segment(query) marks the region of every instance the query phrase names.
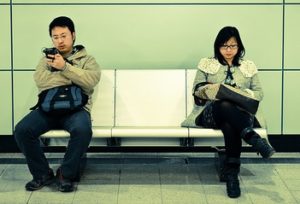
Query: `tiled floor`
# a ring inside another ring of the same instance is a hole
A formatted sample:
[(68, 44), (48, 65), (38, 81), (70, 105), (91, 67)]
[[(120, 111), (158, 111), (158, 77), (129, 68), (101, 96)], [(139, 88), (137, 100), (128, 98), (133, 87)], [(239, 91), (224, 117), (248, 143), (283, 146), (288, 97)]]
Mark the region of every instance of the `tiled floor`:
[[(112, 153), (108, 154), (88, 154), (88, 161), (85, 172), (80, 183), (76, 185), (76, 191), (71, 193), (60, 193), (54, 184), (35, 192), (26, 192), (24, 186), (31, 178), (23, 157), (19, 154), (0, 154), (0, 204), (14, 203), (84, 203), (117, 204), (194, 204), (209, 203), (213, 204), (222, 203), (251, 203), (255, 204), (284, 203), (300, 203), (300, 153), (282, 153), (267, 161), (260, 158), (253, 153), (243, 153), (240, 177), (242, 196), (237, 199), (231, 199), (227, 197), (225, 184), (218, 181), (214, 160), (214, 155), (209, 153), (144, 153)], [(47, 154), (51, 167), (55, 170), (59, 165), (63, 154)]]

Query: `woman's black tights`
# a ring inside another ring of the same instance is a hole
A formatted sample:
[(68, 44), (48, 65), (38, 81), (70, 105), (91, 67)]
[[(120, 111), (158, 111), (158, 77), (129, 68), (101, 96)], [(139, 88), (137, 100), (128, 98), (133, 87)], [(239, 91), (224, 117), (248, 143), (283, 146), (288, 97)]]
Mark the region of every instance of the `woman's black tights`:
[(225, 142), (226, 154), (228, 157), (232, 157), (239, 158), (241, 153), (241, 132), (246, 128), (253, 127), (253, 116), (246, 112), (242, 110), (234, 104), (228, 101), (222, 101), (215, 101), (213, 105), (213, 116), (216, 123), (217, 127), (221, 129), (223, 133)]

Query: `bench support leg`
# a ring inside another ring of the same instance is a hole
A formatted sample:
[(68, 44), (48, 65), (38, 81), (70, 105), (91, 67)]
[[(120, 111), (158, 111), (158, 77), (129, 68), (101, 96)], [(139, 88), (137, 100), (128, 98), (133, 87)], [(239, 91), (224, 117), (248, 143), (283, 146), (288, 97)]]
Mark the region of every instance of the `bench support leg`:
[(190, 147), (194, 146), (194, 139), (192, 138), (180, 138), (180, 146), (183, 147)]
[(118, 147), (121, 146), (121, 138), (114, 137), (112, 138), (108, 138), (107, 141), (107, 146), (112, 147), (110, 146), (114, 147)]
[(194, 138), (188, 138), (188, 147), (193, 147), (194, 145)]
[(188, 138), (180, 138), (180, 146), (182, 147), (186, 147), (188, 143)]

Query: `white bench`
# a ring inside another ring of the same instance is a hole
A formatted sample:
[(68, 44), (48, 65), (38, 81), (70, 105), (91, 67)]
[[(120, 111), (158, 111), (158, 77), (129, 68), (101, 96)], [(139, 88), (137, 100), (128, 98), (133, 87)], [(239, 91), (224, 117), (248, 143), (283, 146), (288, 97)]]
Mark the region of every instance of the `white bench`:
[[(180, 127), (180, 124), (186, 117), (190, 113), (193, 106), (193, 99), (191, 94), (192, 86), (196, 70), (186, 69), (173, 69), (161, 70), (153, 69), (145, 70), (123, 69), (121, 70), (102, 70), (101, 80), (95, 91), (94, 98), (94, 105), (92, 110), (93, 130), (93, 139), (91, 145), (96, 138), (104, 141), (116, 138), (121, 141), (120, 146), (182, 146), (183, 144), (189, 146), (224, 146), (223, 133), (219, 130), (202, 128), (186, 128)], [(43, 138), (64, 138), (70, 135), (62, 130), (52, 130), (42, 135)], [(259, 128), (255, 130), (263, 137), (267, 137), (267, 129)], [(183, 142), (183, 140), (193, 141), (191, 145)], [(100, 144), (105, 146), (110, 143), (104, 142)]]

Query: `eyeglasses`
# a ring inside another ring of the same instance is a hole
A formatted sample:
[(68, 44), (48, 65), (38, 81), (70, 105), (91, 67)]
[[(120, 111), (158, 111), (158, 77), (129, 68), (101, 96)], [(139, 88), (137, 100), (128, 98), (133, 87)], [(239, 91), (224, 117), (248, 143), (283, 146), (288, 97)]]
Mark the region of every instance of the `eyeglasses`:
[(223, 50), (228, 50), (226, 49), (230, 48), (230, 50), (234, 50), (238, 48), (238, 45), (236, 44), (234, 45), (222, 45), (220, 48)]
[(68, 39), (69, 35), (65, 34), (63, 34), (59, 36), (56, 35), (51, 37), (53, 41), (58, 41), (60, 39), (64, 41), (64, 39), (65, 41), (67, 37)]

